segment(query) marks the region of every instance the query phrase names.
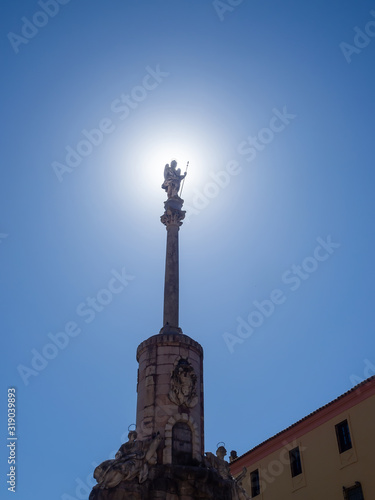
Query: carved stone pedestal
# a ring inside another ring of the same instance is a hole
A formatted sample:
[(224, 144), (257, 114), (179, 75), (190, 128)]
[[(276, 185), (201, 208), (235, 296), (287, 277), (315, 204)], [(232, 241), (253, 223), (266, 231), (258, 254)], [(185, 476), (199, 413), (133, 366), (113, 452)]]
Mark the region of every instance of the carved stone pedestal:
[(199, 467), (188, 466), (162, 465), (157, 465), (149, 468), (148, 479), (141, 484), (135, 479), (131, 481), (123, 481), (117, 487), (108, 489), (100, 489), (99, 486), (95, 486), (90, 495), (89, 500), (247, 500), (248, 498), (233, 479), (225, 479), (214, 469), (203, 466)]
[(228, 463), (224, 459), (226, 451), (223, 446), (219, 447), (215, 455), (204, 452), (203, 362), (203, 350), (199, 343), (186, 335), (174, 332), (155, 335), (144, 341), (138, 346), (137, 355), (139, 366), (137, 389), (138, 393), (136, 431), (129, 431), (129, 441), (121, 446), (114, 459), (105, 461), (95, 469), (94, 476), (98, 482), (91, 492), (89, 500), (249, 500), (238, 483), (231, 476)]

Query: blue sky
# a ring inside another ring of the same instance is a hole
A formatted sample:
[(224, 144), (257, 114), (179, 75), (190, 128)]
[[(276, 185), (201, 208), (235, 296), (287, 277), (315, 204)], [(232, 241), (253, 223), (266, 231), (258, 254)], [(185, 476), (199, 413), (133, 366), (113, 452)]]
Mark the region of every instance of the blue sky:
[(19, 500), (86, 499), (94, 465), (108, 458), (126, 439), (128, 426), (136, 421), (136, 346), (161, 328), (166, 231), (160, 222), (165, 194), (161, 189), (164, 165), (175, 157), (182, 169), (191, 161), (183, 193), (188, 218), (180, 230), (180, 327), (205, 347), (205, 450), (214, 451), (219, 440), (240, 454), (346, 391), (375, 371), (373, 320), (374, 201), (373, 134), (375, 71), (375, 3), (370, 1), (284, 2), (173, 0), (36, 2), (2, 2), (1, 43), (3, 63), (1, 103), (3, 112), (0, 250), (2, 281), (1, 314), (3, 318), (0, 409), (3, 433), (1, 456), (2, 488), (8, 496), (4, 479), (9, 469), (6, 444), (7, 388), (17, 388), (17, 493)]

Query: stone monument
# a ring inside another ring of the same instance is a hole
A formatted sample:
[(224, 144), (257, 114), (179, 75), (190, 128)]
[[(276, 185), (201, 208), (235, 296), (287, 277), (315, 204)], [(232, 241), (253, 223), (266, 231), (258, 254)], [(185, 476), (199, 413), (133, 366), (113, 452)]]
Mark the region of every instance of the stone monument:
[(129, 431), (128, 441), (122, 445), (113, 460), (106, 460), (95, 469), (94, 476), (98, 483), (91, 492), (89, 500), (209, 500), (245, 500), (249, 498), (240, 485), (241, 477), (236, 480), (231, 476), (228, 463), (225, 459), (226, 451), (223, 446), (218, 447), (216, 454), (204, 453), (203, 350), (199, 343), (183, 333), (179, 325), (179, 260), (178, 233), (186, 212), (182, 210), (183, 201), (179, 196), (181, 182), (185, 177), (177, 167), (176, 160), (165, 166), (163, 188), (167, 194), (161, 221), (166, 227), (167, 237), (164, 295), (164, 306), (163, 325), (159, 333), (142, 342), (137, 349), (138, 370), (136, 431)]

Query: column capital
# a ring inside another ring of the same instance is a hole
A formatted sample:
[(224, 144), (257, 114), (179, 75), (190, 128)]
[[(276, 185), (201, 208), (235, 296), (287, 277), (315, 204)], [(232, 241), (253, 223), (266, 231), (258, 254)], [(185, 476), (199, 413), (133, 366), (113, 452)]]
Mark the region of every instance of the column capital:
[(168, 208), (167, 208), (163, 215), (160, 218), (161, 222), (168, 228), (170, 226), (175, 226), (179, 227), (182, 225), (182, 221), (185, 217), (186, 212), (178, 209)]
[(177, 196), (174, 196), (167, 199), (164, 203), (165, 211), (161, 218), (161, 222), (167, 227), (173, 225), (178, 227), (182, 225), (182, 221), (185, 217), (186, 211), (181, 210), (183, 205), (184, 200)]

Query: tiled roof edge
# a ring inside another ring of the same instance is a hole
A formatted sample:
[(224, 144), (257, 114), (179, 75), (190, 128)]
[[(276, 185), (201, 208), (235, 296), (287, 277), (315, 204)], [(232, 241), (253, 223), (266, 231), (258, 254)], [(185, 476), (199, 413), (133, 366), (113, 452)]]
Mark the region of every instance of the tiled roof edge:
[(262, 446), (267, 443), (296, 426), (302, 422), (308, 419), (319, 412), (328, 407), (355, 391), (359, 388), (375, 380), (375, 375), (374, 375), (361, 382), (333, 400), (319, 408), (315, 410), (306, 416), (282, 430), (277, 433), (254, 447), (232, 461), (231, 465), (238, 461), (238, 460), (251, 453)]

